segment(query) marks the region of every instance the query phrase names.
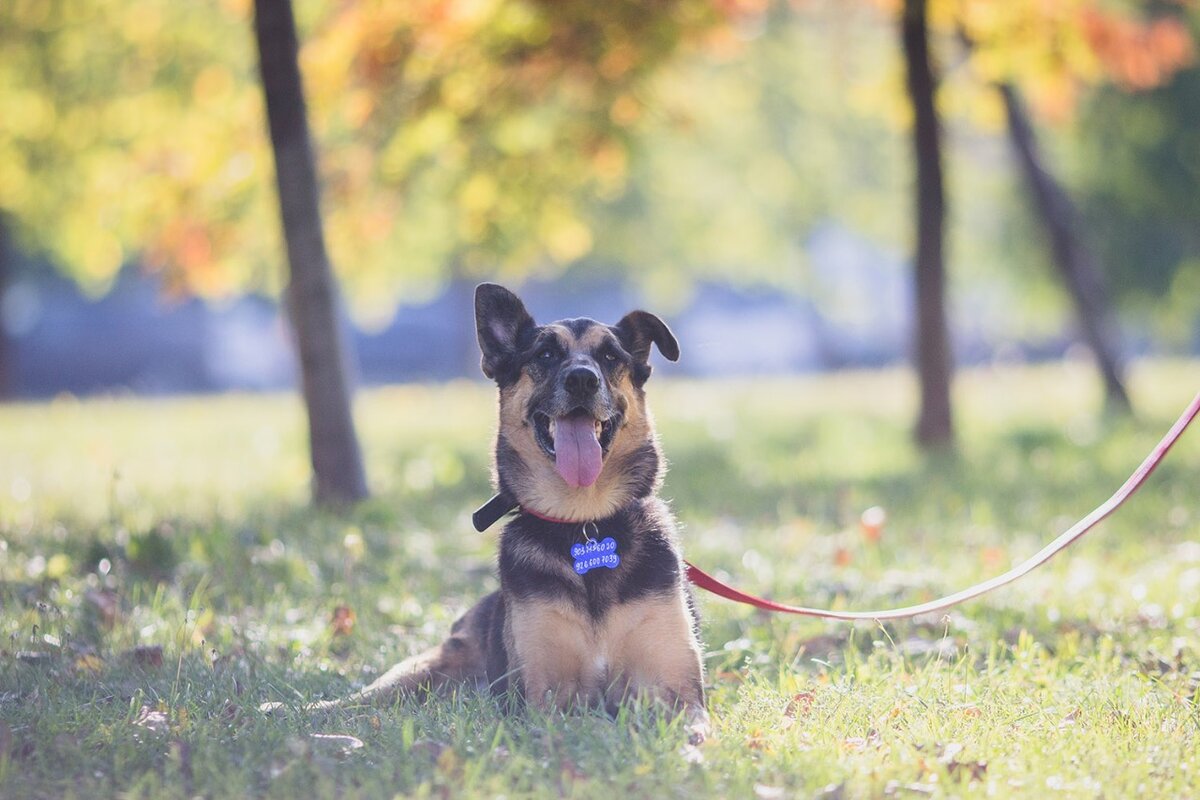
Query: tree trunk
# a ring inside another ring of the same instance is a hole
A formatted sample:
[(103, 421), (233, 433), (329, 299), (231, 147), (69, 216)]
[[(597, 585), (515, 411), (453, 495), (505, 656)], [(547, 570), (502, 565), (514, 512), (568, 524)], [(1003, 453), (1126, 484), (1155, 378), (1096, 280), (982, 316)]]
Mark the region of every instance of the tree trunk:
[(1007, 114), (1010, 138), (1041, 218), (1050, 237), (1054, 263), (1073, 300), (1083, 335), (1094, 355), (1104, 383), (1106, 403), (1110, 409), (1122, 412), (1130, 411), (1130, 401), (1124, 385), (1124, 366), (1120, 352), (1118, 327), (1113, 316), (1101, 274), (1090, 252), (1078, 234), (1078, 215), (1066, 192), (1046, 167), (1039, 151), (1037, 141), (1022, 100), (1015, 87), (1010, 84), (1001, 84), (998, 88), (1003, 98)]
[(14, 394), (14, 384), (15, 380), (13, 360), (13, 348), (9, 338), (4, 312), (3, 303), (12, 270), (12, 261), (14, 256), (8, 234), (8, 228), (2, 213), (0, 216), (0, 402), (11, 399)]
[(920, 391), (920, 408), (915, 437), (923, 447), (949, 446), (954, 438), (950, 396), (952, 363), (945, 307), (944, 225), (945, 209), (939, 123), (934, 102), (937, 85), (930, 58), (925, 0), (906, 0), (903, 14), (902, 33), (907, 88), (914, 115), (913, 138), (916, 166), (916, 252), (914, 261), (916, 305), (916, 361)]
[(322, 233), (314, 155), (309, 132), (298, 61), (298, 43), (291, 0), (255, 0), (255, 28), (270, 136), (274, 154), (278, 193), (289, 268), (289, 283), (286, 294), (287, 309), (296, 335), (305, 405), (308, 415), (315, 498), (318, 503), (348, 503), (368, 496), (365, 473), (352, 417), (347, 348), (339, 315), (339, 300)]

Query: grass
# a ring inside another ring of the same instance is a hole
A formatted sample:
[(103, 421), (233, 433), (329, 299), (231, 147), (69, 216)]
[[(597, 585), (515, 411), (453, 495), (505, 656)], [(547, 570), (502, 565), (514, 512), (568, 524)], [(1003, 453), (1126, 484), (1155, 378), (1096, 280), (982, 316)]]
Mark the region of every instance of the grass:
[[(935, 620), (855, 626), (765, 615), (709, 596), (701, 597), (715, 735), (698, 764), (680, 755), (685, 733), (642, 707), (626, 709), (621, 717), (509, 715), (500, 702), (474, 692), (382, 709), (267, 720), (254, 711), (260, 702), (339, 696), (442, 636), (456, 615), (493, 586), (494, 536), (473, 533), (468, 513), (489, 495), (487, 456), (495, 403), (487, 386), (468, 383), (366, 391), (358, 408), (376, 498), (344, 516), (309, 509), (301, 410), (288, 396), (74, 400), (0, 408), (0, 797), (614, 797), (1196, 796), (1200, 791), (1200, 511), (1196, 499), (1200, 433), (1189, 434), (1143, 492), (1088, 540), (1020, 583)], [(909, 444), (914, 392), (907, 375), (890, 372), (754, 382), (691, 383), (652, 380), (651, 397), (672, 469), (664, 495), (675, 500), (688, 557), (751, 591), (806, 604), (864, 608), (918, 601), (963, 587), (1028, 555), (1115, 490), (1200, 386), (1200, 363), (1140, 364), (1133, 378), (1136, 420), (1106, 418), (1090, 371), (1077, 364), (966, 373), (956, 387), (961, 442), (958, 456), (923, 456)], [(866, 536), (859, 516), (874, 505), (888, 513), (880, 538)]]

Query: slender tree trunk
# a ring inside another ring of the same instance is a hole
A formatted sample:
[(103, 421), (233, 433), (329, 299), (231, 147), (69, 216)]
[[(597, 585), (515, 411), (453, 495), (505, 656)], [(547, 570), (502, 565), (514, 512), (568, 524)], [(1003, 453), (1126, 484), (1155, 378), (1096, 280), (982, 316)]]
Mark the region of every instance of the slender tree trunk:
[(1036, 206), (1049, 235), (1054, 263), (1074, 302), (1082, 333), (1094, 355), (1103, 380), (1107, 406), (1122, 413), (1130, 411), (1130, 401), (1124, 385), (1124, 365), (1120, 354), (1119, 334), (1101, 274), (1090, 252), (1079, 235), (1078, 214), (1066, 192), (1046, 167), (1021, 97), (1012, 84), (1001, 84), (998, 88), (1003, 98), (1007, 114), (1010, 138)]
[(323, 239), (315, 164), (298, 64), (298, 43), (291, 0), (255, 0), (255, 28), (270, 135), (274, 153), (278, 193), (290, 275), (286, 301), (298, 347), (304, 398), (308, 414), (315, 499), (322, 503), (347, 503), (368, 496), (365, 473), (352, 417), (347, 348), (339, 316), (339, 297)]
[(937, 79), (931, 64), (926, 15), (926, 0), (906, 0), (903, 15), (902, 32), (907, 88), (914, 115), (913, 138), (916, 166), (916, 245), (915, 264), (916, 324), (915, 349), (920, 395), (920, 409), (915, 434), (917, 441), (927, 447), (950, 445), (954, 437), (950, 397), (952, 361), (946, 317), (944, 250), (944, 226), (945, 208), (939, 123), (935, 106)]
[(14, 255), (8, 233), (8, 229), (5, 218), (0, 213), (0, 402), (10, 399), (14, 394), (14, 381), (13, 348), (9, 338), (3, 312), (3, 303), (12, 270), (12, 260)]

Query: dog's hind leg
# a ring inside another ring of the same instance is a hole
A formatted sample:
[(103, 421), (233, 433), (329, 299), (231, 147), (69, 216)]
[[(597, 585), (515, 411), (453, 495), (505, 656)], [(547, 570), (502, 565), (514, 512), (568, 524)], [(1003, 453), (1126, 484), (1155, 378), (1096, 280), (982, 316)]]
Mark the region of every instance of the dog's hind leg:
[[(500, 595), (495, 593), (486, 597), (456, 621), (447, 640), (435, 647), (409, 658), (394, 666), (366, 687), (343, 698), (306, 704), (301, 709), (307, 712), (316, 712), (351, 706), (392, 704), (399, 697), (437, 691), (446, 687), (468, 683), (487, 683), (489, 631), (493, 623)], [(263, 703), (259, 710), (265, 713), (282, 711), (292, 706), (279, 702)]]

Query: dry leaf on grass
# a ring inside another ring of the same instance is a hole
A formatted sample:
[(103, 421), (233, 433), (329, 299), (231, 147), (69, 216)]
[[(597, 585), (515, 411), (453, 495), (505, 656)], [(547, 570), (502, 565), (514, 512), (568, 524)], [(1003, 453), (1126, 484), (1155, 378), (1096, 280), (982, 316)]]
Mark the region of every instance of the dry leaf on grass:
[(798, 717), (807, 716), (810, 712), (815, 701), (815, 693), (805, 691), (794, 694), (789, 700), (782, 713), (781, 729), (788, 730), (794, 725)]
[(151, 707), (143, 705), (132, 722), (132, 724), (156, 734), (161, 734), (167, 732), (169, 728), (169, 720), (167, 715), (164, 711), (152, 709)]
[(868, 731), (867, 737), (850, 737), (843, 740), (842, 745), (843, 750), (850, 752), (862, 752), (870, 748), (877, 749), (882, 746), (882, 738), (880, 734), (876, 729), (873, 728)]
[(788, 703), (783, 712), (785, 717), (793, 718), (806, 715), (810, 712), (817, 696), (812, 692), (806, 691), (795, 693)]
[(123, 657), (127, 660), (140, 667), (148, 669), (162, 667), (164, 660), (164, 656), (162, 647), (158, 645), (140, 645), (126, 652)]
[(845, 794), (845, 783), (832, 784), (831, 783), (822, 788), (815, 796), (814, 800), (844, 800)]
[(319, 747), (328, 748), (340, 757), (347, 757), (354, 751), (364, 748), (366, 743), (356, 737), (344, 734), (311, 733), (309, 737), (313, 744)]
[(988, 764), (983, 760), (963, 760), (959, 758), (965, 748), (961, 743), (950, 743), (941, 748), (938, 761), (946, 767), (947, 771), (952, 778), (974, 781), (982, 780), (986, 773)]
[(331, 623), (332, 631), (334, 636), (347, 636), (353, 631), (356, 621), (356, 613), (352, 608), (346, 605), (340, 605), (334, 609), (331, 619)]
[(899, 795), (904, 792), (921, 795), (932, 795), (936, 788), (933, 784), (921, 783), (907, 783), (903, 784), (895, 780), (891, 780), (885, 785), (884, 792), (884, 796), (889, 797), (894, 797)]
[(119, 616), (120, 607), (119, 598), (116, 592), (106, 589), (90, 589), (85, 594), (85, 600), (95, 611), (102, 626), (107, 629), (113, 628)]
[(1077, 707), (1065, 716), (1059, 723), (1057, 727), (1060, 730), (1073, 726), (1075, 724), (1081, 709)]
[(74, 663), (75, 671), (92, 674), (96, 674), (100, 672), (103, 667), (104, 662), (100, 657), (92, 653), (86, 653), (77, 657)]

